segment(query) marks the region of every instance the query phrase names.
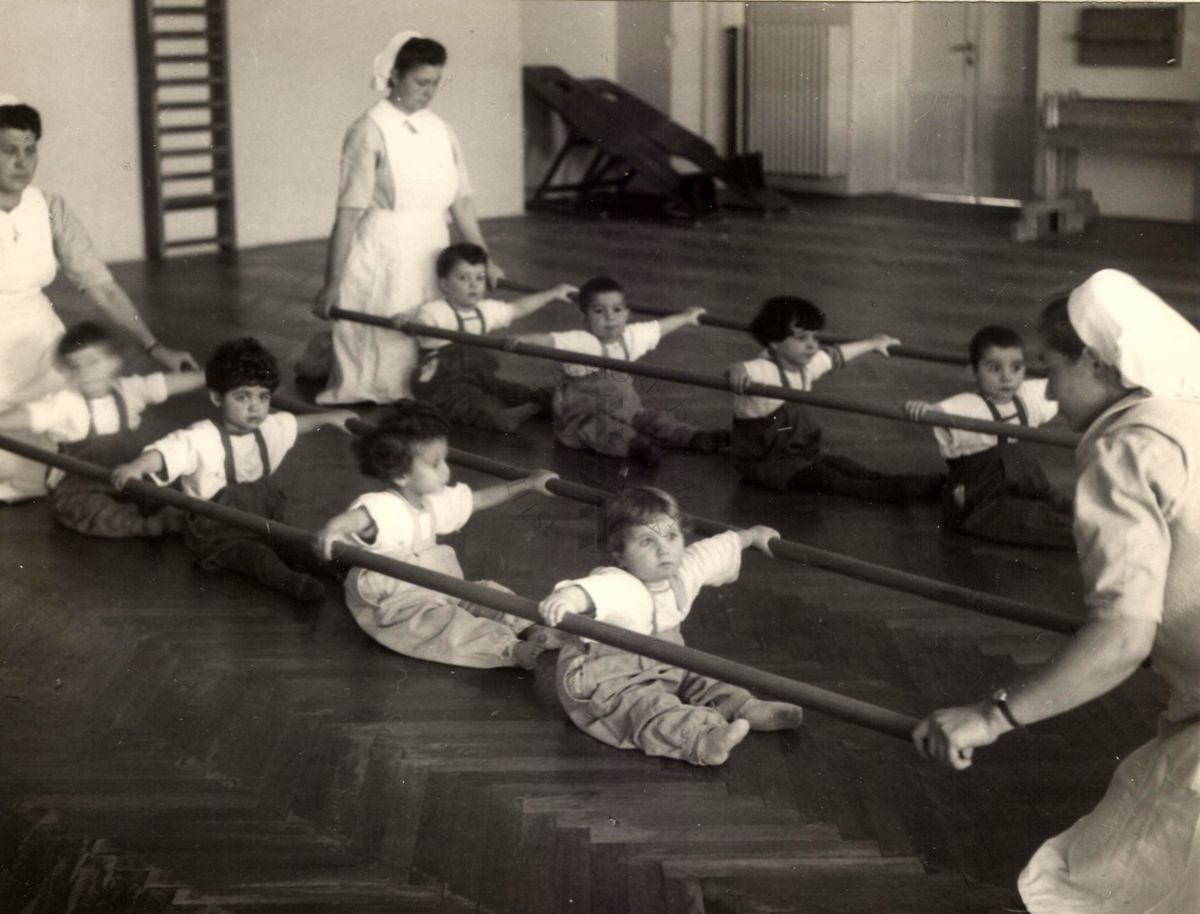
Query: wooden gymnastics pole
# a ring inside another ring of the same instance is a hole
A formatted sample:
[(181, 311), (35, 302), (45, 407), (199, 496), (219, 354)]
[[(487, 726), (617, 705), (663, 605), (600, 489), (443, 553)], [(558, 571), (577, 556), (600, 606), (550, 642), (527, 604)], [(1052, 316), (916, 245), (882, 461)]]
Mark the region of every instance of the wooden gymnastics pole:
[[(772, 554), (780, 558), (984, 614), (1064, 634), (1075, 634), (1081, 623), (1069, 614), (891, 568), (816, 547), (781, 539), (771, 541)], [(450, 462), (503, 479), (515, 480), (530, 475), (528, 469), (450, 447), (448, 455)], [(600, 506), (609, 496), (600, 490), (556, 477), (547, 484), (547, 489), (557, 496)], [(689, 513), (688, 518), (693, 529), (705, 535), (714, 535), (739, 528)], [(301, 413), (314, 411), (317, 407), (277, 394), (272, 401), (286, 410)], [(360, 434), (375, 427), (361, 420), (351, 420), (350, 428)]]
[[(888, 350), (891, 356), (959, 366), (966, 365), (966, 360), (961, 355), (933, 349), (904, 345), (895, 345)], [(699, 318), (700, 325), (749, 333), (749, 323), (706, 313)], [(681, 312), (667, 307), (626, 303), (632, 312), (659, 317), (673, 316)], [(526, 295), (541, 291), (531, 286), (505, 278), (499, 281), (498, 288)], [(858, 341), (859, 337), (828, 333), (822, 330), (819, 334), (821, 340), (837, 344)]]
[[(504, 351), (564, 363), (579, 364), (728, 392), (733, 390), (725, 377), (708, 376), (677, 369), (591, 355), (504, 339), (410, 323), (401, 331), (386, 317), (333, 307), (331, 317), (414, 335), (441, 339), (482, 348)], [(1067, 431), (1028, 427), (952, 415), (932, 410), (919, 419), (909, 418), (903, 407), (878, 405), (778, 386), (752, 383), (746, 386), (744, 394), (795, 402), (815, 407), (874, 416), (909, 423), (955, 428), (1072, 449), (1078, 444), (1079, 436)]]
[[(636, 633), (580, 615), (568, 614), (556, 628), (783, 700), (907, 742), (917, 721), (909, 716), (708, 653)], [(336, 544), (334, 559), (542, 624), (535, 601), (405, 563), (355, 546)], [(143, 481), (133, 480), (126, 485), (129, 492), (256, 533), (266, 539), (315, 552), (316, 536), (309, 531)], [(62, 454), (53, 453), (0, 433), (0, 449), (97, 481), (110, 482), (112, 470)]]

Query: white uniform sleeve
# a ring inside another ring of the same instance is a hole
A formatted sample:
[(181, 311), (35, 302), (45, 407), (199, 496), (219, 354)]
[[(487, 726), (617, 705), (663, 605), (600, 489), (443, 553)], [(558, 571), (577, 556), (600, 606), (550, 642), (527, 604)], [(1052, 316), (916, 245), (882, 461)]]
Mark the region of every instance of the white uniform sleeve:
[(367, 513), (377, 530), (373, 541), (366, 541), (356, 534), (352, 537), (357, 543), (367, 548), (377, 551), (403, 550), (412, 544), (414, 537), (412, 512), (399, 502), (400, 497), (394, 493), (385, 491), (365, 493), (352, 502), (347, 511), (362, 509)]
[(440, 535), (455, 532), (467, 523), (473, 511), (473, 492), (464, 482), (452, 486), (448, 486), (440, 492), (425, 496), (424, 502), (433, 515), (435, 533)]
[(28, 417), (30, 431), (46, 435), (56, 442), (75, 442), (85, 440), (90, 424), (87, 406), (82, 396), (73, 390), (59, 390), (24, 404)]
[(515, 308), (508, 302), (492, 299), (485, 299), (479, 303), (479, 307), (484, 316), (488, 333), (510, 326), (516, 318)]
[(128, 407), (131, 419), (136, 415), (140, 415), (148, 405), (165, 402), (169, 395), (164, 374), (160, 372), (148, 375), (123, 377), (117, 380), (116, 385), (120, 393), (124, 397)]
[(211, 422), (205, 420), (183, 429), (175, 431), (145, 447), (143, 452), (157, 451), (162, 457), (164, 462), (163, 474), (152, 476), (154, 482), (160, 485), (166, 485), (178, 478), (196, 473), (199, 468), (206, 427), (213, 427)]
[(805, 367), (805, 373), (810, 384), (839, 367), (840, 363), (835, 363), (834, 357), (829, 349), (821, 348), (810, 360)]
[(559, 582), (553, 589), (557, 590), (570, 586), (578, 586), (587, 593), (594, 607), (596, 620), (641, 633), (650, 633), (654, 612), (652, 596), (643, 583), (624, 570), (613, 567), (603, 567), (594, 570), (584, 578)]
[[(415, 323), (421, 324), (442, 329), (448, 329), (448, 325), (442, 319), (444, 315), (444, 303), (438, 300), (422, 304), (413, 317)], [(418, 336), (418, 344), (421, 350), (437, 349), (449, 345), (449, 341), (434, 337)]]
[(581, 353), (591, 355), (602, 355), (602, 347), (598, 339), (592, 334), (585, 330), (569, 330), (549, 333), (554, 347), (565, 351)]
[(1122, 427), (1116, 434), (1101, 437), (1094, 445), (1093, 452), (1077, 483), (1075, 509), (1075, 535), (1085, 587), (1085, 602), (1093, 618), (1134, 617), (1155, 622), (1162, 621), (1168, 564), (1172, 553), (1168, 521), (1187, 485), (1187, 470), (1184, 453), (1173, 441), (1147, 426)]
[[(785, 401), (753, 395), (734, 395), (733, 412), (736, 417), (744, 419), (760, 418), (769, 415)], [(775, 386), (780, 386), (781, 379), (774, 362), (762, 357), (740, 363), (744, 368), (751, 383)]]
[(680, 606), (680, 611), (686, 616), (692, 603), (702, 586), (718, 586), (735, 581), (740, 573), (742, 549), (740, 539), (736, 532), (729, 531), (695, 542), (687, 547), (680, 565), (679, 576), (684, 586), (686, 606)]
[(636, 360), (646, 353), (656, 348), (661, 339), (661, 328), (658, 321), (645, 321), (626, 325), (624, 333), (624, 340), (629, 352), (630, 361)]
[[(276, 471), (286, 455), (295, 444), (298, 436), (298, 428), (295, 415), (289, 412), (279, 411), (270, 414), (260, 427), (271, 459), (271, 472)], [(264, 475), (267, 475), (267, 468), (264, 468)]]

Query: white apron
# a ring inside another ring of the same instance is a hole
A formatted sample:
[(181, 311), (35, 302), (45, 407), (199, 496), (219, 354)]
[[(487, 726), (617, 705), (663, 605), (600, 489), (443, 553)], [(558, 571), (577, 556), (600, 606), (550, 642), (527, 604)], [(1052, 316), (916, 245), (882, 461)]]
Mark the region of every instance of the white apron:
[[(416, 129), (392, 103), (380, 100), (367, 114), (381, 130), (394, 184), (394, 209), (369, 208), (359, 222), (339, 290), (340, 307), (385, 316), (410, 313), (438, 295), (435, 270), (436, 257), (449, 243), (447, 211), (458, 195), (459, 185), (452, 139), (442, 120), (428, 112), (422, 112)], [(333, 334), (333, 364), (328, 388), (316, 397), (318, 402), (326, 404), (368, 401), (386, 403), (412, 397), (411, 378), (419, 355), (415, 340), (400, 332), (337, 320)]]
[[(56, 369), (55, 348), (65, 328), (42, 290), (52, 282), (57, 271), (48, 203), (41, 191), (32, 185), (26, 188), (17, 207), (11, 212), (0, 211), (0, 412), (65, 386), (65, 381)], [(44, 466), (0, 450), (0, 501), (13, 501), (45, 494)], [(54, 451), (57, 447), (45, 436), (16, 434), (17, 438)]]

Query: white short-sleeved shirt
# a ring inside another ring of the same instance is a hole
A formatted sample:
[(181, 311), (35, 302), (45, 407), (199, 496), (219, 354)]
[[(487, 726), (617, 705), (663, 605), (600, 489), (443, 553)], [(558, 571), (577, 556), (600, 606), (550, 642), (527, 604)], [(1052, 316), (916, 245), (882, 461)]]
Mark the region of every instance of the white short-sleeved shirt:
[[(968, 430), (934, 427), (933, 432), (942, 456), (947, 459), (955, 459), (984, 451), (997, 446), (998, 440), (996, 436)], [(1025, 408), (1030, 428), (1043, 425), (1057, 415), (1057, 402), (1046, 399), (1047, 379), (1026, 379), (1019, 388), (1017, 394)], [(966, 391), (934, 404), (933, 409), (956, 416), (993, 421), (994, 417), (980, 394)], [(1015, 403), (997, 404), (1002, 421), (1017, 425), (1019, 420)]]
[[(483, 335), (509, 326), (516, 319), (516, 309), (510, 303), (493, 299), (483, 299), (476, 305), (483, 319), (482, 326), (475, 310), (459, 310), (443, 299), (438, 299), (422, 305), (413, 318), (413, 322), (448, 330), (460, 330), (458, 317), (462, 319), (462, 332)], [(419, 345), (422, 350), (435, 350), (450, 345), (450, 341), (431, 337), (418, 337)]]
[[(812, 383), (841, 365), (840, 353), (836, 350), (821, 348), (801, 370), (784, 369), (789, 387), (806, 392), (812, 389)], [(786, 401), (758, 396), (734, 396), (733, 415), (738, 418), (749, 419), (761, 418), (770, 415)], [(758, 384), (781, 386), (779, 367), (765, 350), (759, 357), (742, 363), (751, 381)]]
[[(604, 344), (588, 330), (573, 330), (551, 333), (552, 346), (557, 349), (597, 356), (621, 359), (626, 356), (619, 343)], [(629, 361), (634, 361), (657, 346), (661, 339), (661, 329), (658, 321), (646, 321), (626, 325), (622, 335)], [(565, 364), (562, 369), (567, 376), (579, 378), (594, 374), (601, 370), (595, 367), (576, 364)]]
[[(65, 389), (52, 393), (26, 404), (31, 431), (46, 435), (57, 442), (72, 443), (85, 440), (93, 428), (99, 436), (120, 432), (120, 413), (114, 394), (88, 399), (75, 389)], [(163, 373), (155, 373), (150, 375), (123, 377), (114, 380), (113, 384), (124, 403), (130, 430), (140, 427), (142, 414), (148, 405), (164, 402), (169, 397)]]
[(375, 538), (369, 542), (355, 535), (355, 542), (372, 551), (402, 559), (433, 544), (436, 536), (455, 532), (466, 524), (473, 512), (473, 492), (465, 483), (459, 483), (424, 497), (424, 508), (418, 509), (409, 504), (402, 495), (391, 489), (362, 494), (349, 506), (348, 511), (363, 509), (370, 517), (376, 529)]
[(653, 635), (679, 627), (690, 611), (691, 606), (702, 586), (717, 586), (735, 581), (739, 575), (742, 549), (738, 533), (731, 531), (693, 543), (686, 548), (674, 580), (646, 584), (622, 569), (608, 566), (596, 569), (585, 578), (560, 582), (555, 589), (574, 585), (582, 588), (592, 601), (597, 619), (641, 634)]
[[(208, 500), (233, 480), (226, 480), (224, 448), (218, 426), (211, 420), (204, 420), (172, 433), (147, 446), (143, 451), (157, 451), (162, 455), (165, 466), (163, 475), (152, 477), (158, 485), (166, 485), (178, 478), (186, 495)], [(255, 481), (276, 470), (297, 439), (298, 430), (295, 415), (285, 412), (274, 412), (259, 427), (265, 442), (271, 466), (267, 469), (262, 466), (258, 445), (253, 434), (232, 435), (231, 439), (237, 483)]]

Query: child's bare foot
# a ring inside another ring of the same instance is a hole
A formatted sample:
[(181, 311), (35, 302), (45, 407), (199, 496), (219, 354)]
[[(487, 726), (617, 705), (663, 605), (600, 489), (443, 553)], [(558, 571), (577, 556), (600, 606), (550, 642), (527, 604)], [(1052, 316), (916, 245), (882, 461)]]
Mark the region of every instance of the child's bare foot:
[(750, 729), (750, 724), (744, 719), (739, 718), (727, 724), (714, 727), (700, 737), (697, 746), (697, 754), (700, 765), (719, 765), (726, 762), (733, 748), (744, 739)]
[(536, 668), (539, 656), (546, 650), (546, 646), (536, 641), (524, 640), (518, 640), (512, 649), (513, 665), (520, 669), (531, 670)]
[(540, 407), (536, 404), (531, 402), (502, 410), (496, 418), (495, 422), (497, 429), (506, 433), (514, 433), (522, 423), (538, 414)]
[(738, 717), (747, 721), (751, 730), (758, 731), (771, 731), (797, 728), (802, 724), (803, 712), (801, 707), (789, 703), (758, 700), (751, 700), (743, 708)]
[(566, 632), (551, 627), (538, 624), (532, 624), (518, 635), (520, 639), (540, 645), (546, 650), (558, 650), (568, 642), (572, 636)]

